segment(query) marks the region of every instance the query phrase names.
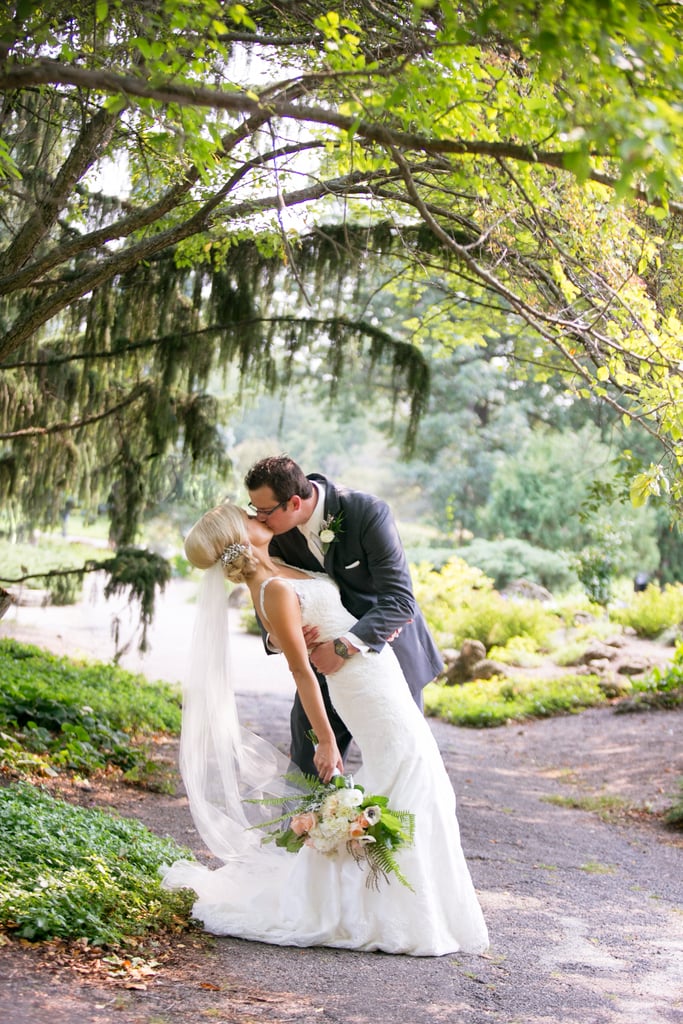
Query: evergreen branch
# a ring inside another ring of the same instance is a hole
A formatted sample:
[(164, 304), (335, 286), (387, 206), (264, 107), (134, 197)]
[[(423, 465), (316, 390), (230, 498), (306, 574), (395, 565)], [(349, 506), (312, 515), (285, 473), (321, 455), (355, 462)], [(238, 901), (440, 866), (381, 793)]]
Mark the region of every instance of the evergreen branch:
[(146, 395), (149, 389), (148, 384), (139, 384), (124, 398), (117, 404), (108, 408), (102, 412), (67, 423), (57, 423), (44, 427), (29, 427), (14, 431), (4, 433), (0, 433), (0, 440), (12, 440), (21, 438), (52, 435), (76, 430), (100, 421), (116, 414), (122, 409), (132, 404), (140, 398)]
[(91, 566), (67, 569), (55, 569), (38, 573), (28, 573), (18, 577), (6, 577), (0, 576), (0, 581), (9, 584), (20, 584), (32, 580), (47, 580), (55, 578), (60, 578), (77, 577), (82, 579), (85, 574), (91, 572), (99, 571), (102, 566), (94, 563)]
[[(172, 187), (157, 202), (142, 210), (136, 211), (105, 227), (77, 237), (56, 247), (50, 252), (12, 274), (0, 276), (0, 296), (28, 286), (54, 268), (91, 249), (98, 249), (115, 240), (129, 237), (143, 228), (158, 222), (167, 214), (177, 209), (180, 201), (198, 181), (199, 172), (193, 168), (184, 175), (183, 180)], [(241, 178), (250, 171), (265, 164), (272, 159), (318, 148), (323, 144), (315, 141), (284, 146), (272, 153), (265, 153), (244, 162), (238, 171)], [(232, 134), (230, 141), (224, 140), (220, 152), (220, 156), (226, 156), (230, 149), (247, 134), (245, 124), (253, 132), (262, 119), (253, 119), (243, 125), (241, 131)], [(232, 188), (237, 183), (234, 175), (231, 179)]]
[[(71, 283), (61, 287), (41, 303), (37, 304), (0, 339), (0, 363), (4, 360), (45, 323), (77, 299), (115, 277), (127, 272), (142, 261), (151, 259), (161, 251), (211, 226), (213, 214), (225, 197), (226, 185), (187, 220), (96, 262), (90, 262)], [(269, 196), (236, 204), (222, 213), (222, 220), (226, 223), (278, 208), (281, 202), (288, 208), (329, 196), (346, 194), (355, 185), (367, 182), (371, 177), (386, 178), (386, 172), (382, 171), (369, 175), (364, 172), (351, 172), (338, 178), (317, 182), (307, 188), (279, 196)]]

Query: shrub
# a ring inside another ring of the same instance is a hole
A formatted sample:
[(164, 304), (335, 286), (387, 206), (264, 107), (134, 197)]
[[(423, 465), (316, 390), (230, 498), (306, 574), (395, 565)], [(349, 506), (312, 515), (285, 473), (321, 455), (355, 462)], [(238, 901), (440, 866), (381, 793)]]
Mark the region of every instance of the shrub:
[(565, 554), (540, 548), (519, 539), (509, 538), (498, 541), (476, 539), (466, 546), (458, 548), (457, 555), (471, 565), (476, 566), (491, 577), (497, 590), (503, 589), (517, 579), (525, 579), (543, 586), (550, 590), (564, 591), (577, 582), (577, 577), (572, 568), (569, 558)]
[(479, 727), (501, 726), (512, 720), (547, 717), (560, 713), (573, 712), (603, 703), (606, 698), (601, 690), (597, 676), (568, 675), (559, 678), (526, 680), (499, 679), (481, 680), (457, 686), (449, 686), (433, 683), (424, 689), (425, 710), (428, 715), (438, 716), (448, 722), (464, 726)]
[(632, 688), (634, 695), (631, 699), (618, 707), (618, 711), (642, 710), (647, 708), (668, 709), (683, 706), (683, 643), (676, 650), (671, 664), (663, 668), (655, 667), (648, 674), (641, 678), (632, 680)]
[(438, 572), (431, 567), (422, 565), (415, 571), (415, 589), (417, 600), (438, 640), (445, 647), (459, 647), (465, 639), (479, 639), (488, 649), (494, 645), (504, 646), (513, 638), (528, 638), (541, 648), (561, 623), (558, 616), (537, 601), (506, 599), (493, 589), (493, 582), (478, 569), (454, 557)]
[(672, 825), (673, 827), (683, 829), (683, 778), (679, 782), (679, 792), (677, 798), (665, 816), (666, 823)]
[(253, 608), (245, 608), (240, 611), (240, 623), (245, 632), (250, 635), (261, 636), (262, 634), (255, 612)]
[(626, 607), (613, 607), (609, 609), (609, 616), (612, 621), (633, 628), (639, 636), (650, 638), (656, 637), (666, 629), (683, 624), (683, 586), (668, 584), (662, 589), (655, 585), (649, 585), (645, 591), (633, 593)]
[(488, 652), (488, 657), (495, 661), (515, 666), (528, 667), (540, 664), (542, 660), (541, 656), (538, 652), (538, 643), (531, 637), (524, 637), (516, 636), (511, 638), (505, 646), (493, 646)]
[(452, 632), (452, 626), (454, 610), (471, 598), (473, 594), (490, 594), (493, 589), (493, 581), (477, 568), (456, 557), (452, 557), (440, 570), (436, 570), (429, 562), (423, 562), (413, 568), (413, 580), (416, 599), (434, 633), (447, 635)]
[(3, 685), (0, 694), (0, 718), (19, 718), (25, 722), (30, 717), (36, 721), (43, 717), (43, 710), (51, 723), (51, 708), (60, 704), (66, 707), (90, 707), (105, 715), (113, 728), (129, 732), (148, 732), (163, 731), (178, 733), (180, 728), (181, 702), (178, 690), (169, 684), (161, 682), (150, 683), (144, 676), (128, 672), (114, 665), (97, 662), (81, 662), (53, 655), (37, 647), (4, 638), (0, 643), (0, 676)]
[(159, 867), (181, 857), (192, 858), (192, 853), (177, 846), (172, 840), (156, 837), (138, 821), (116, 817), (109, 813), (71, 806), (29, 785), (13, 785), (0, 790), (0, 927), (13, 934), (33, 941), (59, 937), (67, 939), (85, 938), (95, 945), (118, 944), (128, 937), (188, 923), (191, 894), (168, 892), (160, 887)]
[(453, 543), (434, 547), (430, 546), (416, 546), (406, 547), (406, 554), (409, 561), (412, 565), (420, 565), (424, 563), (438, 570), (442, 568), (446, 563), (454, 557), (454, 550), (461, 551)]

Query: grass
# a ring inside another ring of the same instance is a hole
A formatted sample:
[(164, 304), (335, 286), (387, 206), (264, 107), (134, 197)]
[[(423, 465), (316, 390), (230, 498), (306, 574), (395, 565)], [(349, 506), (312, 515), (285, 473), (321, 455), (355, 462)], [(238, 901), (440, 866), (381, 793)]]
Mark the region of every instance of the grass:
[(580, 866), (580, 869), (586, 873), (591, 874), (613, 874), (616, 872), (616, 868), (612, 865), (608, 865), (598, 861), (588, 861)]
[(620, 796), (604, 795), (595, 796), (585, 795), (583, 796), (547, 796), (540, 798), (545, 802), (558, 806), (587, 811), (598, 815), (603, 821), (610, 822), (621, 820), (631, 808)]
[[(102, 548), (68, 540), (54, 535), (43, 535), (34, 543), (11, 543), (6, 540), (0, 540), (0, 564), (2, 568), (2, 576), (0, 584), (19, 578), (25, 575), (59, 569), (80, 568), (89, 559), (103, 560), (113, 553)], [(29, 589), (43, 589), (45, 585), (44, 581), (40, 577), (27, 581), (23, 585)]]

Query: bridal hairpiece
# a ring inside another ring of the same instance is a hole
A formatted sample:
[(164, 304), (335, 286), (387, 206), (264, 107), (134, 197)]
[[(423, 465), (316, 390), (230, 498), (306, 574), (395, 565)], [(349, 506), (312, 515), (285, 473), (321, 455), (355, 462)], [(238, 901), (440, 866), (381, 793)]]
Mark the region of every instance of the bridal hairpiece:
[(248, 549), (244, 544), (238, 543), (232, 543), (225, 548), (220, 557), (220, 560), (224, 567), (229, 565), (242, 555), (247, 553)]

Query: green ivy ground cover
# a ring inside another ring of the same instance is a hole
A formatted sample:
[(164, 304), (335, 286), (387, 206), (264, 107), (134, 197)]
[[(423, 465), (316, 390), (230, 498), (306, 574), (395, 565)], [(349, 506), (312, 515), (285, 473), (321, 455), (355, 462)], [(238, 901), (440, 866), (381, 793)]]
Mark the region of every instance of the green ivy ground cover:
[(193, 896), (188, 892), (166, 892), (160, 885), (159, 867), (180, 857), (192, 858), (192, 854), (169, 839), (159, 838), (135, 820), (124, 819), (102, 811), (80, 808), (55, 799), (38, 788), (23, 783), (0, 788), (0, 925), (7, 933), (35, 941), (57, 937), (69, 939), (86, 938), (93, 944), (119, 944), (128, 937), (186, 925)]
[(151, 683), (144, 678), (109, 664), (72, 661), (52, 655), (36, 647), (5, 639), (0, 642), (0, 764), (29, 773), (42, 767), (48, 772), (65, 768), (88, 775), (111, 764), (125, 771), (139, 770), (147, 759), (143, 740), (157, 733), (177, 734), (180, 730), (181, 706), (179, 690), (165, 683)]

